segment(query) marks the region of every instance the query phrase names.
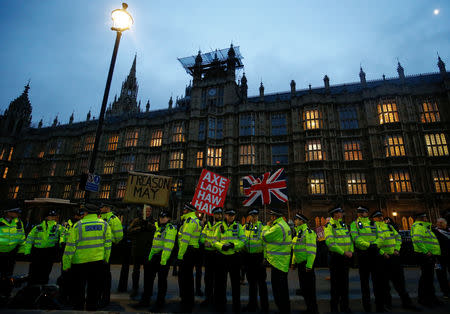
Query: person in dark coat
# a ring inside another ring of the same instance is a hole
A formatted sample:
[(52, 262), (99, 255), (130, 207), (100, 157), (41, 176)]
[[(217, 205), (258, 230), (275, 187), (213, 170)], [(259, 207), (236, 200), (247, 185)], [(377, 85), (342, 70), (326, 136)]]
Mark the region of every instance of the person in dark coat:
[(447, 299), (449, 298), (449, 284), (447, 274), (447, 272), (450, 272), (450, 264), (449, 266), (450, 258), (450, 230), (447, 226), (447, 221), (443, 218), (439, 218), (436, 223), (436, 228), (433, 228), (433, 232), (434, 232), (439, 242), (441, 250), (441, 255), (437, 258), (436, 273), (439, 284), (444, 298)]

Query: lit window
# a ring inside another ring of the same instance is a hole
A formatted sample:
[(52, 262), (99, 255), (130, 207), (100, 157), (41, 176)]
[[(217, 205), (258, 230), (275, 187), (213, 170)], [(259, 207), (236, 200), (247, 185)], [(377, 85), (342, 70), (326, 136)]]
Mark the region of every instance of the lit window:
[(108, 139), (108, 143), (107, 150), (109, 151), (113, 151), (117, 150), (119, 138), (119, 135), (115, 134), (113, 135), (111, 135)]
[(68, 199), (70, 198), (71, 186), (72, 185), (69, 184), (65, 185), (63, 195), (63, 199)]
[(365, 174), (361, 173), (348, 173), (346, 175), (347, 189), (347, 193), (350, 194), (367, 194), (367, 186), (366, 181)]
[(183, 183), (184, 182), (180, 179), (175, 180), (174, 178), (173, 182), (174, 182), (171, 188), (171, 191), (175, 192), (180, 191), (182, 191)]
[(19, 186), (17, 185), (15, 186), (11, 186), (9, 189), (8, 198), (11, 199), (17, 199), (18, 194), (19, 190)]
[(362, 153), (361, 142), (358, 140), (352, 140), (350, 141), (346, 141), (343, 143), (344, 153), (344, 160), (349, 161), (358, 160), (362, 160)]
[(304, 110), (303, 113), (303, 129), (306, 130), (317, 129), (321, 129), (323, 126), (322, 118), (322, 114), (320, 110), (316, 109), (313, 109), (309, 110)]
[(185, 142), (184, 127), (182, 123), (178, 123), (173, 126), (172, 139), (173, 142)]
[(151, 136), (150, 147), (158, 147), (162, 145), (162, 143), (163, 131), (159, 129), (157, 130), (153, 130)]
[(391, 136), (387, 136), (384, 142), (385, 150), (385, 155), (386, 157), (405, 156), (405, 150), (403, 138), (401, 135), (395, 135)]
[(78, 183), (77, 188), (78, 189), (76, 189), (74, 198), (76, 199), (80, 199), (84, 198), (85, 192), (84, 190), (80, 190), (80, 186)]
[(5, 156), (6, 148), (3, 148), (0, 154), (0, 160), (3, 160), (4, 156)]
[(423, 123), (428, 123), (439, 122), (440, 120), (440, 115), (437, 104), (436, 102), (432, 102), (428, 101), (430, 102), (423, 102), (421, 106), (421, 112), (420, 121)]
[(86, 137), (83, 150), (86, 151), (92, 151), (94, 146), (95, 138), (95, 136), (93, 135), (89, 135), (91, 136)]
[(56, 163), (54, 162), (52, 163), (51, 163), (49, 172), (49, 176), (54, 176), (56, 171)]
[(244, 115), (240, 115), (239, 122), (239, 135), (242, 136), (254, 136), (255, 134), (255, 115), (253, 114), (242, 114)]
[(308, 140), (306, 143), (305, 147), (306, 157), (306, 161), (322, 160), (326, 160), (326, 156), (325, 151), (322, 150), (322, 148), (321, 141), (318, 139), (314, 139), (316, 140)]
[(357, 112), (357, 108), (354, 106), (343, 106), (338, 109), (341, 129), (355, 129), (359, 127), (358, 122)]
[(135, 162), (135, 155), (125, 155), (122, 160), (121, 167), (121, 172), (127, 172), (132, 171), (134, 170)]
[(209, 147), (208, 149), (207, 147), (207, 166), (216, 167), (221, 167), (222, 165), (222, 148), (213, 148)]
[(196, 161), (196, 167), (200, 168), (203, 167), (203, 151), (199, 151), (197, 152)]
[(44, 156), (44, 151), (40, 151), (39, 153), (38, 151), (38, 158), (43, 158)]
[(160, 155), (151, 155), (148, 160), (148, 171), (151, 172), (155, 172), (159, 171)]
[(199, 121), (199, 125), (198, 140), (201, 141), (205, 140), (205, 122), (206, 121), (203, 120)]
[(221, 118), (209, 118), (208, 129), (208, 138), (215, 139), (222, 139), (223, 137), (223, 119)]
[(251, 165), (255, 164), (256, 158), (255, 149), (255, 145), (253, 144), (248, 144), (246, 145), (240, 145), (239, 152), (239, 164), (242, 165)]
[(87, 173), (88, 171), (88, 160), (87, 158), (83, 158), (82, 160), (81, 158), (79, 165), (79, 169), (80, 173)]
[(169, 164), (169, 168), (172, 169), (181, 169), (183, 168), (184, 158), (184, 152), (182, 151), (175, 151), (170, 153)]
[(439, 133), (435, 134), (425, 134), (425, 141), (426, 143), (428, 156), (447, 156), (449, 155), (448, 148), (445, 136), (443, 133)]
[(393, 172), (389, 174), (390, 188), (390, 189), (392, 193), (406, 192), (412, 192), (411, 182), (409, 172), (406, 170), (400, 170), (396, 171), (393, 171)]
[(244, 190), (244, 183), (242, 177), (239, 182), (239, 192), (241, 196), (245, 195)]
[(56, 151), (56, 143), (52, 141), (53, 142), (49, 142), (47, 146), (48, 146), (48, 153), (46, 154), (50, 155), (54, 155)]
[(17, 178), (23, 178), (24, 166), (25, 165), (21, 164), (18, 169), (17, 174)]
[(271, 115), (271, 135), (286, 135), (287, 133), (287, 121), (286, 114), (284, 113), (276, 113)]
[(436, 193), (446, 193), (450, 192), (450, 178), (449, 173), (447, 169), (438, 169), (432, 171), (433, 180), (435, 188)]
[(111, 189), (111, 185), (109, 184), (102, 184), (101, 187), (99, 195), (100, 200), (101, 199), (109, 199)]
[(40, 186), (40, 197), (44, 198), (48, 198), (50, 197), (51, 185), (49, 184), (44, 184)]
[(273, 145), (272, 148), (272, 164), (287, 164), (288, 162), (288, 146), (286, 145)]
[(119, 198), (123, 198), (125, 196), (126, 190), (126, 182), (124, 181), (122, 181), (118, 183), (117, 188), (116, 197)]
[(8, 178), (7, 177), (8, 172), (9, 168), (7, 167), (5, 167), (4, 170), (2, 177), (4, 179)]
[[(80, 150), (81, 144), (81, 140), (77, 139), (79, 140), (75, 140), (73, 144), (73, 153), (78, 153)], [(42, 158), (41, 156), (40, 158)]]
[(387, 101), (377, 105), (378, 116), (380, 125), (381, 124), (399, 122), (399, 118), (396, 103), (391, 101)]
[(314, 172), (316, 173), (311, 173), (308, 178), (309, 193), (312, 194), (325, 194), (325, 182), (324, 173), (322, 172)]
[(128, 130), (126, 133), (125, 143), (125, 147), (136, 147), (138, 142), (138, 137), (139, 133), (138, 130)]
[(11, 161), (14, 149), (14, 147), (11, 147), (10, 150), (8, 157), (8, 161)]
[(106, 174), (112, 174), (114, 171), (115, 161), (113, 159), (109, 159), (104, 161), (103, 173)]
[(72, 166), (72, 163), (70, 162), (68, 162), (66, 166), (66, 168), (65, 175), (68, 176), (73, 176), (74, 174), (74, 170)]

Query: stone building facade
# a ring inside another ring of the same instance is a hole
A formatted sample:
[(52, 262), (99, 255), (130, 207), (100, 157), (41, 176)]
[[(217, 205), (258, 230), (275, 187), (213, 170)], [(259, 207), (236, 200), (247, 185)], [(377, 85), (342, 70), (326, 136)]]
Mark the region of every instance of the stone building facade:
[[(316, 225), (323, 224), (328, 209), (339, 202), (352, 215), (356, 206), (361, 204), (373, 209), (381, 209), (386, 215), (393, 216), (406, 229), (415, 211), (427, 211), (434, 219), (442, 209), (450, 208), (450, 162), (448, 148), (450, 121), (450, 77), (442, 60), (438, 58), (438, 73), (405, 76), (404, 69), (398, 64), (398, 77), (368, 81), (362, 68), (359, 82), (333, 86), (325, 74), (323, 87), (298, 90), (294, 81), (290, 81), (290, 91), (266, 95), (262, 82), (259, 95), (248, 98), (245, 73), (238, 79), (235, 73), (242, 65), (239, 47), (232, 47), (215, 52), (179, 59), (192, 78), (183, 98), (169, 101), (168, 108), (163, 110), (150, 110), (150, 102), (142, 110), (137, 100), (136, 57), (120, 94), (108, 108), (95, 169), (102, 178), (101, 191), (93, 197), (112, 200), (120, 204), (125, 191), (128, 170), (148, 172), (174, 177), (175, 184), (170, 206), (177, 211), (183, 202), (191, 200), (201, 171), (205, 168), (232, 179), (225, 206), (244, 210), (241, 204), (244, 199), (241, 178), (249, 174), (257, 175), (283, 167), (288, 175), (289, 214), (299, 210), (316, 219)], [(30, 128), (31, 110), (27, 85), (23, 94), (12, 102), (0, 121), (0, 144), (1, 198), (22, 200), (37, 197), (51, 197), (82, 200), (84, 193), (78, 185), (82, 173), (87, 171), (90, 155), (94, 142), (97, 121), (87, 116), (86, 121), (73, 123), (73, 115), (68, 124), (60, 124), (56, 117), (53, 126)]]

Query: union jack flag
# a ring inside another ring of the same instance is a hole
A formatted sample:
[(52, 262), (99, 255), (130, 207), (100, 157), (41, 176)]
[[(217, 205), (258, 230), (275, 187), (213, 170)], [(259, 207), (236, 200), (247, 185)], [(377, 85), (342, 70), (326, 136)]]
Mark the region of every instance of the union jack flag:
[(249, 206), (253, 204), (261, 196), (261, 204), (272, 204), (272, 195), (274, 195), (276, 200), (283, 202), (288, 202), (288, 196), (281, 191), (287, 188), (287, 181), (285, 177), (284, 168), (280, 168), (271, 175), (269, 171), (263, 174), (262, 178), (255, 178), (254, 176), (250, 175), (243, 177), (244, 194), (248, 197), (243, 203), (244, 206)]

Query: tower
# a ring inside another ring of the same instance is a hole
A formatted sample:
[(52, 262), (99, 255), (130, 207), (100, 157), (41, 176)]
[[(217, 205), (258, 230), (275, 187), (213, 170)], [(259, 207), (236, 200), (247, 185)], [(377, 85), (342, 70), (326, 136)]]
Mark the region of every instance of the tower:
[(24, 129), (30, 126), (31, 120), (32, 107), (29, 98), (28, 92), (30, 88), (29, 81), (24, 89), (23, 93), (21, 95), (11, 102), (9, 106), (4, 115), (3, 120), (1, 120), (1, 126), (0, 130), (2, 134), (15, 135), (19, 133)]

